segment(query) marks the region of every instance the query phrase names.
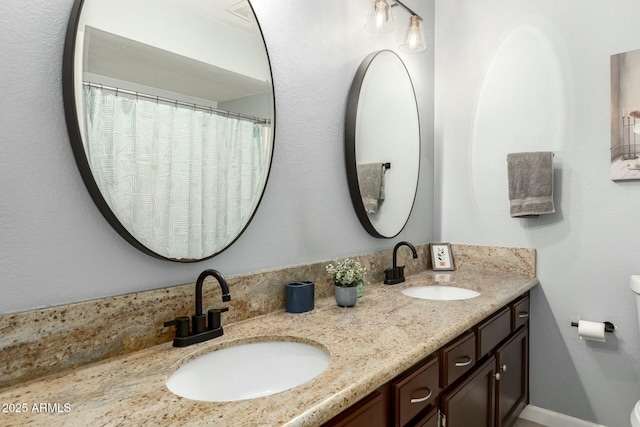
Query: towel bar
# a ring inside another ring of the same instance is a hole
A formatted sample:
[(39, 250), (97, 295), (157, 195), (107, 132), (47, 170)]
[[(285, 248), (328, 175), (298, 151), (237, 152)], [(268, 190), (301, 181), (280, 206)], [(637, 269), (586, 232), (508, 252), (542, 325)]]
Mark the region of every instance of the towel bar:
[(552, 157), (555, 157), (555, 153), (552, 152), (551, 155), (552, 153)]

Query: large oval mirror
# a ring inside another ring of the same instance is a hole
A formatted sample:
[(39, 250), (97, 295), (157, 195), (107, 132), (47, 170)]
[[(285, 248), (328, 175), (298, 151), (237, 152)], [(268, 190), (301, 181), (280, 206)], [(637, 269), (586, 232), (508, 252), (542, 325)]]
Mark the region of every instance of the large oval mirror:
[(159, 258), (185, 262), (199, 261), (218, 254), (234, 242), (248, 225), (263, 195), (272, 160), (274, 127), (274, 97), (270, 65), (263, 37), (249, 0), (76, 0), (71, 16), (65, 44), (63, 87), (66, 118), (74, 154), (84, 181), (93, 199), (106, 219), (127, 241), (146, 253)]
[(352, 84), (347, 107), (345, 155), (350, 194), (354, 207), (362, 225), (372, 236), (383, 238), (391, 238), (399, 234), (406, 224), (412, 210), (417, 189), (420, 161), (420, 132), (418, 110), (414, 91), (410, 76), (402, 60), (392, 51), (384, 50), (368, 55), (360, 66)]

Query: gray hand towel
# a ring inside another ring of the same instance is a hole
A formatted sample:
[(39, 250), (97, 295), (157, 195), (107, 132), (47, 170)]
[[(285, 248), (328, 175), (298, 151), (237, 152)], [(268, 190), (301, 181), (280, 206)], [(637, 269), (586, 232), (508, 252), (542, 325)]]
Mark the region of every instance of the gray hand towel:
[(542, 214), (550, 214), (555, 212), (553, 197), (553, 168), (552, 164), (553, 152), (525, 152), (523, 153), (511, 153), (507, 155), (510, 208), (511, 217), (536, 217)]
[(379, 208), (379, 204), (384, 198), (384, 178), (385, 168), (382, 163), (359, 164), (357, 167), (358, 183), (362, 199), (366, 212), (370, 214), (376, 214)]

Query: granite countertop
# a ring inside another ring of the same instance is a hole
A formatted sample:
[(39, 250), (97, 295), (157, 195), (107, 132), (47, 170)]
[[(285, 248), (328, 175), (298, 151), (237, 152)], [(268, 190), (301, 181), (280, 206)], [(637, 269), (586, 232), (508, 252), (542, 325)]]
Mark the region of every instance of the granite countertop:
[[(105, 425), (161, 425), (271, 426), (312, 426), (321, 424), (375, 390), (486, 317), (539, 283), (536, 278), (491, 270), (460, 270), (455, 272), (426, 271), (408, 277), (406, 282), (398, 285), (368, 284), (354, 308), (338, 308), (333, 297), (317, 300), (313, 311), (296, 315), (280, 311), (225, 326), (223, 337), (181, 349), (168, 343), (59, 374), (0, 390), (0, 426), (43, 425)], [(180, 366), (198, 355), (231, 345), (274, 339), (316, 343), (330, 352), (330, 368), (311, 381), (293, 389), (265, 397), (236, 402), (215, 403), (194, 401), (175, 396), (165, 386), (166, 378)], [(424, 282), (464, 286), (481, 292), (478, 298), (456, 301), (432, 301), (411, 298), (400, 293), (403, 288), (425, 284)]]

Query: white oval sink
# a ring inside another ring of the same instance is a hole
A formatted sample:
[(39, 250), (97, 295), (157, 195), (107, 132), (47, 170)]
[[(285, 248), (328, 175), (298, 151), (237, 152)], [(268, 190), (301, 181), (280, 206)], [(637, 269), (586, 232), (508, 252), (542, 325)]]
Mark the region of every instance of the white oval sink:
[(429, 286), (420, 286), (403, 289), (401, 292), (406, 295), (415, 298), (433, 300), (461, 300), (474, 298), (480, 295), (480, 293), (470, 289), (453, 286), (427, 285)]
[(215, 402), (225, 402), (252, 399), (273, 394), (296, 387), (314, 378), (327, 369), (330, 358), (326, 351), (316, 346), (295, 342), (277, 341), (243, 344), (214, 351), (199, 357), (182, 366), (167, 378), (166, 385), (172, 393), (193, 400)]

